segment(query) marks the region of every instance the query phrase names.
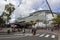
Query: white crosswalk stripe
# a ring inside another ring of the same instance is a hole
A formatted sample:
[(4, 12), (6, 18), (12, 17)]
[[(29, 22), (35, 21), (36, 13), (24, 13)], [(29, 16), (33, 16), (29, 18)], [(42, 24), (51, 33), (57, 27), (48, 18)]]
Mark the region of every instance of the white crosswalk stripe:
[(18, 35), (16, 36), (20, 35), (21, 36), (25, 34), (14, 34), (14, 35)]
[(25, 34), (25, 36), (34, 36), (31, 34)]
[(46, 34), (42, 34), (38, 37), (42, 37)]
[(37, 34), (34, 36), (39, 36), (41, 34)]
[[(13, 34), (19, 36), (25, 35), (23, 36), (33, 36), (33, 34), (27, 34), (29, 33), (25, 34)], [(41, 34), (37, 34), (34, 36), (39, 36)]]
[(51, 38), (55, 38), (55, 35), (52, 35)]
[(49, 37), (51, 35), (47, 35), (44, 37)]
[[(37, 34), (33, 36), (44, 37), (47, 38), (49, 37), (52, 38), (55, 38), (55, 35), (47, 34)], [(19, 36), (24, 36), (24, 37), (28, 36), (32, 36), (34, 35), (32, 34), (26, 33), (28, 34), (13, 34)]]

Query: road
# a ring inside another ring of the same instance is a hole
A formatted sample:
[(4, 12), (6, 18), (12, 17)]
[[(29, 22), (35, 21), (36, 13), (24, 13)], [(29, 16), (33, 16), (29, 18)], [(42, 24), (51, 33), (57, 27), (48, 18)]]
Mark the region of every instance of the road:
[(38, 33), (35, 35), (30, 34), (32, 33), (24, 33), (26, 34), (19, 33), (18, 35), (18, 33), (11, 35), (0, 35), (0, 40), (58, 40), (58, 36), (54, 34), (41, 32), (42, 33)]

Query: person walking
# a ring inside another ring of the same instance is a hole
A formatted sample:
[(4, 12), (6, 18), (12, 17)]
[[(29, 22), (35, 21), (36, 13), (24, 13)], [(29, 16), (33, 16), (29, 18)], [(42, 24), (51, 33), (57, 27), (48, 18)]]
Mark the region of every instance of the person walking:
[(36, 26), (35, 25), (31, 26), (33, 27), (32, 30), (32, 34), (35, 35), (36, 35)]
[(10, 30), (7, 30), (7, 33), (10, 34)]
[(24, 34), (25, 32), (25, 28), (24, 27), (22, 31), (23, 31)]

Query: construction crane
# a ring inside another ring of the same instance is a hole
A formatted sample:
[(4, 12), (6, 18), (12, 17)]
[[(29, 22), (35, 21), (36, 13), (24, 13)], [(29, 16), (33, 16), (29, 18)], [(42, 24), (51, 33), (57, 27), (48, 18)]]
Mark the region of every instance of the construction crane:
[(49, 9), (52, 14), (53, 18), (54, 16), (52, 10), (47, 0), (46, 0), (47, 6), (48, 4)]

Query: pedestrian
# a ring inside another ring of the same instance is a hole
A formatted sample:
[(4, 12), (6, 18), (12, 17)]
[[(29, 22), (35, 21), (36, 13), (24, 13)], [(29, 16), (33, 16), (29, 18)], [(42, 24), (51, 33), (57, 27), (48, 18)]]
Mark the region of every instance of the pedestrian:
[(10, 34), (10, 30), (7, 30), (7, 33)]
[(50, 30), (53, 31), (53, 28)]
[(37, 34), (36, 33), (35, 29), (33, 29), (33, 35)]
[(32, 32), (33, 34), (33, 30), (32, 28)]
[(32, 32), (34, 36), (36, 33), (36, 26), (35, 25), (31, 26), (33, 27)]
[(20, 32), (20, 29), (18, 27), (18, 32)]
[(25, 32), (25, 28), (24, 27), (22, 31), (23, 31), (24, 34)]

